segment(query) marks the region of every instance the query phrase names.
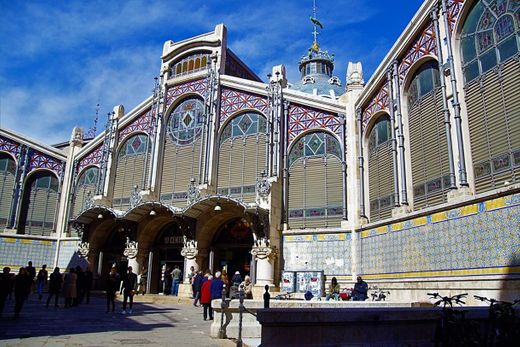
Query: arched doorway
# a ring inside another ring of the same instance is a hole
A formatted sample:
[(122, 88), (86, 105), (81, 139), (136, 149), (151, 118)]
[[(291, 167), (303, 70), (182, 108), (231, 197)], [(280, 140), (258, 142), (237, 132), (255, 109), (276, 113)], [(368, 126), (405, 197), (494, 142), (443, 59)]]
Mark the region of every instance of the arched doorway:
[(164, 288), (163, 278), (163, 274), (166, 268), (173, 269), (176, 264), (180, 269), (184, 269), (184, 257), (180, 254), (183, 246), (183, 233), (178, 223), (174, 222), (168, 224), (159, 232), (157, 237), (155, 240), (153, 250), (153, 260), (151, 284), (151, 292), (156, 293), (163, 292)]
[(101, 249), (102, 254), (103, 256), (100, 283), (100, 288), (105, 288), (105, 284), (106, 278), (112, 267), (116, 266), (118, 273), (123, 276), (127, 273), (128, 259), (123, 254), (126, 242), (124, 231), (121, 226), (115, 226), (110, 233)]
[(252, 257), (250, 253), (254, 240), (252, 230), (248, 221), (244, 218), (234, 218), (220, 227), (214, 237), (210, 248), (212, 253), (213, 261), (213, 271), (224, 270), (231, 276), (237, 271), (240, 271), (241, 275), (244, 276), (251, 273), (251, 267)]

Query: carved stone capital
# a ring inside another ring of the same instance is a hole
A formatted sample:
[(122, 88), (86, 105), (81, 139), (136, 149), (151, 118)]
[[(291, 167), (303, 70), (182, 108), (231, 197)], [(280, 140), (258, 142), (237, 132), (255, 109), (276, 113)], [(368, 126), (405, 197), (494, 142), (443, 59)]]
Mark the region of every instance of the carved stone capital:
[(184, 238), (184, 243), (183, 247), (181, 251), (181, 255), (189, 260), (195, 259), (198, 254), (197, 241), (193, 240), (188, 240), (185, 235)]
[(78, 254), (83, 258), (87, 258), (89, 254), (90, 250), (90, 247), (89, 242), (88, 242), (83, 241), (78, 244)]
[(127, 240), (124, 252), (123, 253), (127, 258), (132, 259), (136, 258), (136, 257), (138, 253), (138, 242), (136, 241), (131, 241), (127, 236)]
[(251, 253), (255, 258), (259, 260), (270, 259), (270, 260), (274, 259), (277, 255), (276, 248), (269, 245), (269, 240), (266, 238), (263, 238), (256, 240), (251, 250)]

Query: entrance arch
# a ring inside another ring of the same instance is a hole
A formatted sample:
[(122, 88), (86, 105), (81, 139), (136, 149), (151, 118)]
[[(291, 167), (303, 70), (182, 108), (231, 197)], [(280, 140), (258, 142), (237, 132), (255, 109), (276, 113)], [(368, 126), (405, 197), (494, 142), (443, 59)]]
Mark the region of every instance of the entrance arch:
[(253, 231), (249, 222), (244, 217), (236, 217), (229, 220), (222, 225), (215, 234), (210, 246), (210, 269), (213, 264), (213, 271), (224, 270), (231, 276), (238, 270), (243, 277), (251, 274), (251, 267), (252, 261), (251, 250), (254, 242)]
[(158, 233), (153, 244), (152, 251), (154, 255), (153, 259), (152, 270), (151, 286), (150, 288), (152, 293), (157, 293), (164, 292), (163, 274), (167, 267), (172, 271), (175, 265), (179, 266), (180, 270), (184, 268), (184, 257), (180, 254), (183, 246), (183, 233), (180, 225), (176, 221), (172, 221), (164, 226)]

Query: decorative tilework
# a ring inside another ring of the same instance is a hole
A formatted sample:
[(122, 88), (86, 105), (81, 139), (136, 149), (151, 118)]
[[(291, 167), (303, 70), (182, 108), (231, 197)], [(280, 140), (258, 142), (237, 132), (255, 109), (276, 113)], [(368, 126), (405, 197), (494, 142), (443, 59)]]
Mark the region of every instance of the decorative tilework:
[(268, 108), (268, 102), (267, 97), (265, 97), (245, 92), (223, 87), (221, 94), (221, 101), (220, 124), (223, 124), (225, 120), (235, 113), (241, 110), (247, 110), (254, 109), (266, 115)]
[(206, 91), (206, 79), (201, 79), (199, 80), (191, 81), (186, 83), (173, 86), (169, 88), (166, 93), (166, 110), (170, 107), (178, 97), (184, 94), (189, 93), (195, 93), (204, 98)]
[(150, 117), (152, 113), (149, 109), (143, 113), (132, 121), (130, 124), (126, 125), (123, 129), (119, 131), (119, 143), (123, 143), (126, 138), (131, 134), (137, 131), (141, 131), (147, 134), (151, 133), (150, 132)]
[(433, 29), (433, 25), (431, 22), (415, 40), (409, 48), (406, 54), (400, 63), (398, 70), (401, 82), (403, 81), (407, 74), (411, 66), (418, 60), (422, 57), (428, 55), (432, 55), (437, 56), (437, 49), (434, 30)]
[(11, 267), (13, 272), (17, 272), (19, 267), (26, 266), (28, 261), (32, 261), (36, 267), (46, 264), (51, 267), (54, 262), (54, 258), (56, 250), (56, 241), (52, 240), (36, 240), (20, 238), (0, 236), (0, 268), (7, 266)]
[(284, 250), (285, 270), (290, 271), (309, 271), (307, 270), (319, 271), (323, 270), (325, 274), (338, 274), (345, 275), (351, 273), (351, 233), (337, 233), (338, 234), (291, 235), (285, 236), (283, 244)]
[(77, 166), (77, 173), (81, 172), (84, 168), (90, 165), (95, 165), (99, 167), (100, 162), (102, 158), (102, 144), (98, 146), (91, 152), (86, 156), (82, 158)]
[(384, 227), (361, 231), (360, 273), (376, 278), (395, 278), (437, 276), (457, 276), (481, 274), (497, 274), (515, 271), (520, 272), (520, 193), (511, 196), (494, 199), (483, 203), (474, 204), (414, 219), (408, 222), (396, 223), (391, 225), (392, 232), (382, 233)]
[(64, 170), (65, 162), (51, 156), (43, 153), (32, 148), (29, 153), (30, 158), (29, 161), (29, 168), (28, 172), (38, 169), (48, 169), (54, 172), (58, 176), (56, 177), (61, 177), (62, 170)]
[(13, 157), (17, 158), (20, 152), (20, 144), (6, 137), (0, 135), (0, 151), (4, 151), (13, 155)]
[(289, 115), (288, 134), (289, 144), (300, 134), (311, 129), (328, 129), (339, 137), (341, 139), (341, 119), (336, 115), (306, 106), (294, 104), (291, 104), (289, 108)]
[(388, 111), (390, 103), (390, 100), (387, 86), (389, 86), (385, 78), (382, 86), (379, 89), (373, 98), (368, 105), (363, 111), (363, 127), (365, 128), (367, 124), (371, 118), (376, 112), (384, 110)]

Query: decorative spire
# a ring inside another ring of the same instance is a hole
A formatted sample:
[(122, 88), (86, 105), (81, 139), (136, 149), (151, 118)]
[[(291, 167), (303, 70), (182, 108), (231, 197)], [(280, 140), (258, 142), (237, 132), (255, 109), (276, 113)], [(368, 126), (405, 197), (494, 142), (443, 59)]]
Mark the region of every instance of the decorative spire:
[(99, 101), (96, 106), (96, 113), (94, 121), (93, 127), (90, 128), (87, 133), (87, 138), (94, 138), (96, 135), (97, 130), (97, 126), (99, 115), (100, 106)]
[(317, 18), (317, 13), (316, 0), (313, 0), (313, 16), (309, 18), (313, 24), (314, 29), (313, 30), (313, 43), (310, 49), (311, 50), (315, 52), (318, 52), (320, 48), (317, 39), (318, 32), (317, 27), (319, 27), (323, 30), (323, 26), (321, 23)]

